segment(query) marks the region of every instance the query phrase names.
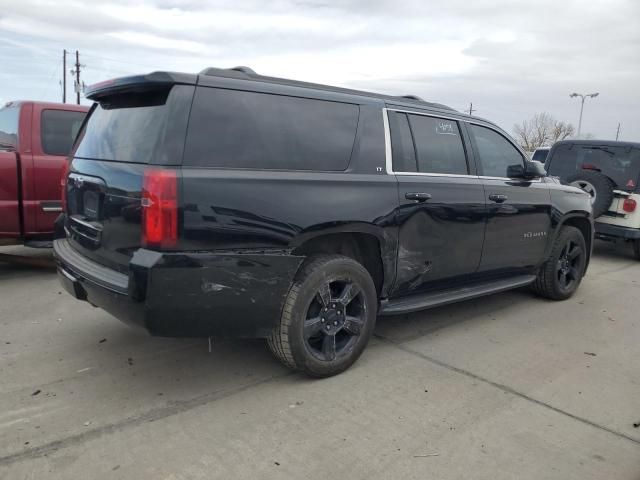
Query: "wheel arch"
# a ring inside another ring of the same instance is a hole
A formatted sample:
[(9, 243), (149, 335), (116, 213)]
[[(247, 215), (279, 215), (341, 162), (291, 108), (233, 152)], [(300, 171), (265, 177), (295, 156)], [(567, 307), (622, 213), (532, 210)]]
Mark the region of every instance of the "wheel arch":
[(594, 228), (593, 223), (587, 212), (572, 212), (563, 216), (558, 223), (555, 228), (553, 237), (549, 241), (547, 246), (545, 258), (548, 258), (555, 240), (564, 226), (572, 226), (580, 230), (585, 240), (588, 254), (587, 256), (585, 272), (589, 265), (593, 246), (594, 234)]
[(336, 253), (350, 257), (362, 264), (370, 273), (374, 281), (379, 296), (385, 297), (395, 279), (397, 242), (387, 234), (383, 228), (373, 225), (364, 223), (354, 223), (349, 225), (328, 226), (306, 230), (295, 237), (290, 244), (293, 254), (306, 256), (316, 253)]

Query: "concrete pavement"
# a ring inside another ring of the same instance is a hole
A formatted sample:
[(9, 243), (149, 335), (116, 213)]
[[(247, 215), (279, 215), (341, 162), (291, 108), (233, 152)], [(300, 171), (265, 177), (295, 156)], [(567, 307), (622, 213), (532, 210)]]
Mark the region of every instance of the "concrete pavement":
[[(375, 338), (357, 364), (339, 377), (313, 381), (280, 367), (261, 341), (218, 341), (210, 354), (206, 340), (155, 339), (119, 323), (107, 314), (62, 293), (52, 270), (0, 263), (0, 478), (189, 479), (210, 478), (499, 479), (640, 479), (640, 429), (632, 425), (640, 420), (640, 322), (637, 315), (640, 296), (640, 265), (625, 248), (599, 242), (588, 276), (575, 298), (559, 303), (542, 300), (524, 291), (511, 292), (402, 317), (379, 319)], [(3, 253), (29, 250), (3, 248)]]

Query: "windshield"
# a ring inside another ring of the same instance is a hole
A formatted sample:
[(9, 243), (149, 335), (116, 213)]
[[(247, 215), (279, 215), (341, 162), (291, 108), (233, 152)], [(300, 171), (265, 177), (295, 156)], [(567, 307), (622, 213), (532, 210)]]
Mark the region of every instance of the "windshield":
[(20, 109), (17, 107), (6, 107), (1, 109), (0, 110), (0, 145), (17, 146), (17, 138), (19, 114)]
[(629, 147), (598, 145), (574, 145), (568, 144), (557, 147), (552, 157), (549, 161), (547, 169), (550, 175), (557, 176), (564, 180), (581, 169), (598, 171), (610, 178), (616, 185), (618, 189), (632, 191), (636, 189), (640, 172), (640, 149)]

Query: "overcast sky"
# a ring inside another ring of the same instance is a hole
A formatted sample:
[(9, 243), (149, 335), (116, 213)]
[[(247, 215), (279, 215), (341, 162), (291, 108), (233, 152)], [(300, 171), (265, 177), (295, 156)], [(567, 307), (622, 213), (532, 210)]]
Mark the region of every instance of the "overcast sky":
[(88, 84), (113, 77), (158, 70), (197, 72), (208, 66), (227, 67), (246, 65), (264, 74), (394, 94), (414, 94), (464, 111), (472, 101), (477, 115), (493, 120), (511, 133), (513, 125), (543, 110), (577, 127), (580, 103), (568, 94), (600, 92), (600, 96), (586, 101), (582, 132), (601, 138), (615, 138), (617, 123), (621, 122), (621, 139), (640, 141), (640, 0), (547, 1), (451, 0), (360, 0), (342, 1), (308, 0), (244, 1), (150, 0), (146, 1), (0, 0), (0, 102), (28, 99), (61, 101), (62, 49), (80, 50), (83, 80)]

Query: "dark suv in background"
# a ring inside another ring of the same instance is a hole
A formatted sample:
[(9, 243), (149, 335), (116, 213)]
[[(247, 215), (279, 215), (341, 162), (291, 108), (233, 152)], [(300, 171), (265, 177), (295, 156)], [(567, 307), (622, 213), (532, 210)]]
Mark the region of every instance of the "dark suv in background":
[(345, 370), (359, 357), (373, 332), (376, 316), (404, 313), (528, 285), (547, 298), (566, 299), (577, 289), (590, 259), (593, 230), (589, 197), (580, 190), (546, 177), (541, 164), (531, 161), (509, 136), (490, 122), (414, 98), (394, 97), (261, 76), (244, 67), (233, 69), (208, 69), (197, 75), (160, 72), (95, 84), (86, 95), (95, 102), (76, 144), (65, 187), (66, 213), (55, 248), (61, 282), (72, 295), (102, 308), (124, 321), (142, 326), (155, 335), (264, 337), (281, 362), (314, 376), (328, 376)]

